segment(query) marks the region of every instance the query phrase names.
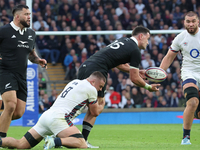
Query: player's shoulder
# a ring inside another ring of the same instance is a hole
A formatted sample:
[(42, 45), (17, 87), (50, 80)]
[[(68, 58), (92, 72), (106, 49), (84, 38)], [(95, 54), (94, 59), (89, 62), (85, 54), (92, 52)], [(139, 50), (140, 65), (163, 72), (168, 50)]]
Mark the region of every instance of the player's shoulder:
[(6, 24), (6, 25), (0, 27), (0, 31), (3, 32), (4, 31), (5, 33), (8, 29), (9, 31), (11, 27), (12, 28), (10, 24)]
[(175, 39), (179, 41), (180, 40), (184, 39), (187, 35), (188, 34), (187, 30), (184, 30), (178, 34), (175, 38)]
[(30, 28), (27, 28), (27, 31), (32, 34), (35, 35), (36, 34), (34, 30)]
[(95, 87), (93, 85), (92, 86), (90, 82), (85, 79), (86, 80), (82, 80), (84, 83), (84, 87), (86, 90), (87, 91), (92, 92), (96, 92), (97, 91)]
[(137, 43), (132, 39), (128, 37), (123, 37), (121, 38), (117, 41), (124, 43), (122, 44), (126, 47), (121, 48), (123, 49), (127, 47), (128, 49), (133, 48), (138, 48)]

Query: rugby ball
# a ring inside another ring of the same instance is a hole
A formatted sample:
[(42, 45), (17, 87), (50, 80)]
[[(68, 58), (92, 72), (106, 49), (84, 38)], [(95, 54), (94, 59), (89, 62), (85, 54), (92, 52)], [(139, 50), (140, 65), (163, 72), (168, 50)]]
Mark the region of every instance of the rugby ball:
[(150, 67), (145, 71), (145, 75), (148, 80), (154, 82), (160, 82), (164, 81), (167, 77), (167, 73), (162, 69), (158, 67)]

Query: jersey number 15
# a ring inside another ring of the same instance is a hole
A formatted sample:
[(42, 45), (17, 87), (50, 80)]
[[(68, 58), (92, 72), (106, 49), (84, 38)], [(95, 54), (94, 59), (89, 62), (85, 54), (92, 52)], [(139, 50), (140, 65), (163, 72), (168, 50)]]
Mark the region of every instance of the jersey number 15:
[(123, 42), (119, 42), (117, 39), (116, 41), (108, 45), (108, 47), (112, 48), (113, 49), (117, 49), (121, 46), (119, 45), (124, 45), (124, 43)]

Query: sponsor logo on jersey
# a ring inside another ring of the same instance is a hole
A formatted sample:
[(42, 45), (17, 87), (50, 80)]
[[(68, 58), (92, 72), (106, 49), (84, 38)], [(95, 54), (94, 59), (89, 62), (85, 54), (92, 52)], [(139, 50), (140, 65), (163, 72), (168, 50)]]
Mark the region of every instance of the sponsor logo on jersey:
[(29, 35), (28, 38), (29, 40), (33, 40), (32, 37), (32, 35)]
[(22, 44), (29, 43), (26, 41), (17, 41), (20, 42)]
[(14, 36), (13, 34), (11, 38), (16, 38), (15, 34)]
[(21, 40), (17, 41), (22, 44), (18, 44), (17, 47), (28, 48), (29, 48), (29, 45), (23, 45), (29, 42), (27, 41), (19, 41)]
[(189, 43), (185, 42), (183, 44), (184, 46), (188, 46), (186, 45)]
[(5, 89), (11, 88), (12, 86), (11, 87), (9, 82), (8, 84), (5, 85)]

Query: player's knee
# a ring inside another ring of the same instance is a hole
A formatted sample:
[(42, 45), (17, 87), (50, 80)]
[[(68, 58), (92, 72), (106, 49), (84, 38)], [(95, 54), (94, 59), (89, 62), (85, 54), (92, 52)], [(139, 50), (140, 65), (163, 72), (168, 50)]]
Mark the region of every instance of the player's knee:
[(200, 119), (200, 110), (197, 114), (198, 119)]
[(9, 102), (5, 105), (4, 109), (7, 113), (8, 111), (8, 114), (13, 114), (15, 110), (16, 106), (16, 103), (14, 102)]
[(18, 119), (22, 117), (23, 113), (22, 115), (17, 113), (14, 113), (12, 117), (12, 120)]
[(24, 113), (24, 111), (22, 110), (15, 110), (15, 112), (13, 114), (13, 118), (11, 119), (18, 119), (22, 117)]
[[(33, 148), (35, 146), (39, 143), (31, 134), (32, 133), (27, 132), (24, 136), (26, 138), (27, 142), (23, 142), (25, 143), (23, 146), (29, 149), (29, 148)], [(27, 143), (28, 141), (28, 145)]]
[(187, 102), (187, 106), (196, 108), (198, 106), (199, 102), (198, 98), (199, 100), (198, 90), (194, 87), (189, 87), (185, 89), (184, 92), (185, 97)]
[(89, 115), (92, 115), (93, 117), (97, 117), (100, 113), (97, 109), (96, 111), (89, 111)]
[(200, 119), (200, 111), (198, 110), (196, 110), (194, 114), (194, 117), (198, 119)]

